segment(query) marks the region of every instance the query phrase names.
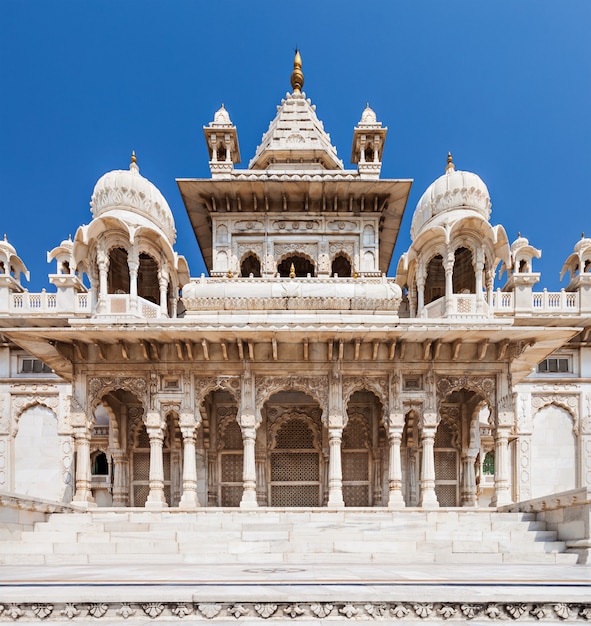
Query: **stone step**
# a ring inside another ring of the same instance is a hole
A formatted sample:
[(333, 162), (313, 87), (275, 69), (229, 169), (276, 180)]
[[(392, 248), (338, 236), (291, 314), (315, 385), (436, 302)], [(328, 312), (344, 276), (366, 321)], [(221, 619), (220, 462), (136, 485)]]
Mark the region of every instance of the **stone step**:
[(221, 559), (230, 562), (301, 562), (354, 563), (403, 561), (407, 563), (521, 563), (576, 562), (577, 555), (565, 553), (566, 545), (532, 514), (506, 513), (484, 510), (416, 510), (390, 511), (382, 509), (308, 510), (201, 510), (186, 512), (175, 510), (154, 511), (134, 510), (93, 510), (89, 512), (51, 515), (45, 522), (37, 522), (32, 531), (24, 531), (18, 539), (10, 535), (0, 542), (0, 562), (30, 564), (55, 563), (219, 563)]

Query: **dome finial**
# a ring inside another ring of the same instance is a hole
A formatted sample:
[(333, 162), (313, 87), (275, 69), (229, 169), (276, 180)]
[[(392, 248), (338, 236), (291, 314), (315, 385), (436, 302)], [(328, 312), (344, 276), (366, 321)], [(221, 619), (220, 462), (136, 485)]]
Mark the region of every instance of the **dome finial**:
[(133, 171), (139, 172), (139, 167), (137, 164), (137, 160), (136, 155), (134, 150), (132, 150), (131, 161), (129, 168), (132, 172)]
[(447, 163), (447, 165), (445, 169), (446, 172), (453, 171), (455, 170), (455, 166), (452, 159), (452, 155), (451, 152), (448, 152)]
[(303, 87), (304, 83), (304, 76), (302, 72), (302, 59), (298, 49), (296, 47), (295, 54), (294, 63), (294, 67), (293, 71), (291, 75), (291, 85), (294, 93), (300, 93)]

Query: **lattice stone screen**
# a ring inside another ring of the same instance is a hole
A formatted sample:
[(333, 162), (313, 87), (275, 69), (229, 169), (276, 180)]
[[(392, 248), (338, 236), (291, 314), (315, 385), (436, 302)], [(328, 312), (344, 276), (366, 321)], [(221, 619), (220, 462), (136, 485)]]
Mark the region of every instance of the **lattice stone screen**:
[(367, 424), (358, 417), (350, 419), (343, 434), (342, 455), (343, 498), (346, 506), (370, 506), (370, 462)]
[(321, 470), (320, 451), (315, 448), (314, 433), (303, 418), (293, 418), (282, 424), (276, 434), (275, 447), (269, 453), (270, 469), (269, 475), (270, 481), (270, 500), (271, 506), (289, 507), (315, 507), (321, 505)]

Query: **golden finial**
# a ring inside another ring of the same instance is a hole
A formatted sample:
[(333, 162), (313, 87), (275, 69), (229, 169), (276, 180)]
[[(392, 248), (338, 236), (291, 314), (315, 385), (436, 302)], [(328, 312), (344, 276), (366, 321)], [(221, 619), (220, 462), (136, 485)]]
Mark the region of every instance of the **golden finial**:
[(294, 263), (292, 263), (290, 267), (290, 270), (289, 277), (293, 279), (294, 278), (296, 277), (295, 268)]
[(134, 150), (132, 150), (131, 161), (133, 164), (137, 163), (137, 160), (136, 155)]
[(455, 166), (452, 159), (452, 155), (451, 152), (448, 152), (447, 163), (447, 165), (445, 169), (446, 172), (455, 170)]
[(231, 269), (229, 271), (228, 269), (227, 278), (231, 279), (232, 277), (233, 279), (233, 273)]
[(582, 232), (581, 237), (583, 239), (585, 238), (585, 234), (586, 233)]
[(4, 233), (4, 241), (7, 242), (7, 235), (8, 234)]
[(521, 238), (521, 233), (522, 232), (518, 231), (518, 238)]
[(294, 69), (291, 75), (291, 85), (294, 93), (300, 93), (303, 87), (304, 83), (304, 76), (302, 72), (302, 61), (301, 56), (298, 49), (296, 47), (294, 62)]

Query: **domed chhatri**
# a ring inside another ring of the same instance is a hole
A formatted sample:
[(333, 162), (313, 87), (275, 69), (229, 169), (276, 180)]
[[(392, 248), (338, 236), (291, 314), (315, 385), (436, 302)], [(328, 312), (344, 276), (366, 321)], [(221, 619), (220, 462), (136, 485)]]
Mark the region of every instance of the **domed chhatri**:
[[(131, 163), (128, 170), (114, 170), (106, 173), (98, 180), (94, 188), (90, 204), (93, 217), (96, 218), (107, 213), (121, 211), (133, 213), (139, 226), (145, 218), (162, 231), (173, 245), (176, 239), (176, 232), (172, 212), (166, 200), (156, 186), (140, 174), (135, 153), (132, 153)], [(128, 214), (126, 220), (130, 219)]]
[(491, 210), (491, 204), (489, 192), (486, 185), (477, 174), (466, 171), (456, 170), (450, 153), (448, 153), (448, 161), (445, 173), (428, 187), (418, 202), (413, 218), (411, 228), (411, 237), (414, 241), (425, 225), (429, 223), (432, 219), (455, 210), (463, 210), (474, 211), (489, 221)]

